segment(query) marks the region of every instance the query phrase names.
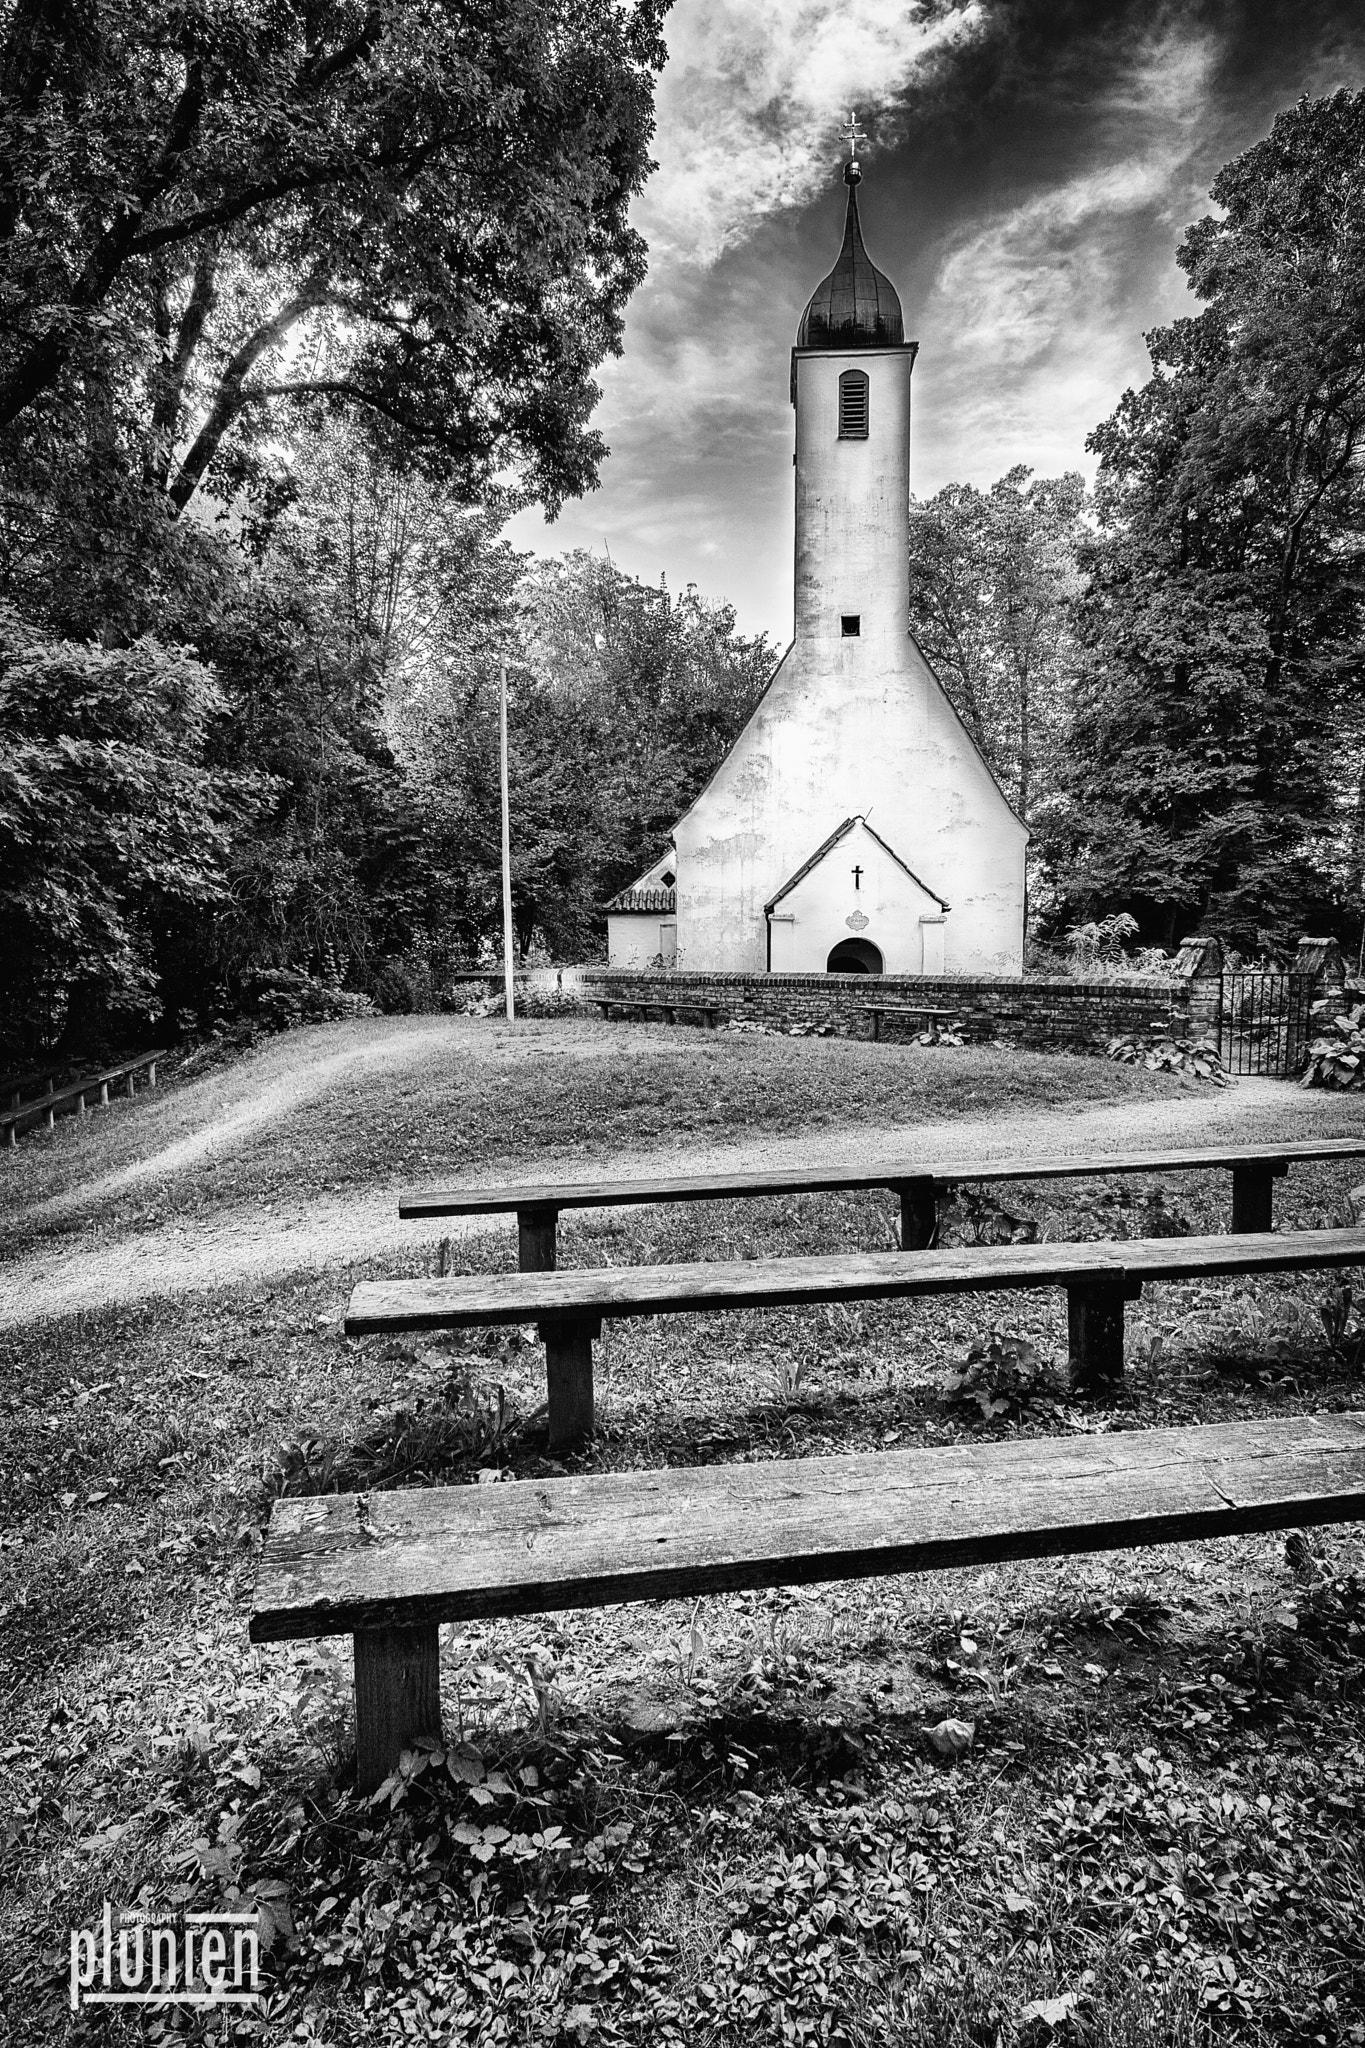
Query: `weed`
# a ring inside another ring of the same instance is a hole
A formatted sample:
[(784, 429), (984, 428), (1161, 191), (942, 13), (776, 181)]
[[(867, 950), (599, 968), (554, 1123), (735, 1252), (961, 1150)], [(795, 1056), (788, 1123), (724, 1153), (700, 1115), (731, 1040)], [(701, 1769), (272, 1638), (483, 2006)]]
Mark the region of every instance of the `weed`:
[(809, 1359), (795, 1358), (788, 1354), (778, 1353), (772, 1358), (771, 1365), (775, 1405), (782, 1409), (792, 1407), (801, 1399), (809, 1381)]
[(1036, 1219), (1013, 1213), (986, 1188), (969, 1185), (947, 1187), (940, 1208), (940, 1233), (946, 1220), (956, 1233), (957, 1241), (977, 1245), (997, 1245), (1034, 1242), (1040, 1237), (1040, 1227)]
[(987, 1421), (1006, 1416), (1019, 1417), (1034, 1408), (1054, 1409), (1062, 1392), (1053, 1373), (1027, 1339), (996, 1330), (972, 1341), (959, 1371), (944, 1382), (945, 1395), (951, 1405), (978, 1408)]
[(1334, 1357), (1354, 1372), (1359, 1372), (1365, 1357), (1365, 1328), (1361, 1325), (1358, 1309), (1353, 1323), (1353, 1291), (1349, 1283), (1339, 1280), (1331, 1285), (1319, 1304), (1319, 1311), (1327, 1336), (1330, 1351)]
[(456, 1372), (433, 1400), (417, 1399), (410, 1408), (400, 1408), (354, 1442), (338, 1446), (313, 1437), (285, 1444), (264, 1478), (267, 1497), (356, 1492), (457, 1476), (488, 1466), (503, 1453), (523, 1419), (502, 1384), (476, 1380), (466, 1372)]

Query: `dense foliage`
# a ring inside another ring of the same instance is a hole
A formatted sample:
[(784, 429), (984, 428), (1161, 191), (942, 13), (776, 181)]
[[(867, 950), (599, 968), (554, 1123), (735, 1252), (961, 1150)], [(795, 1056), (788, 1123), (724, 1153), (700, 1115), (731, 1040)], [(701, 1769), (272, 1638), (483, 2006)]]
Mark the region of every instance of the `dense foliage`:
[[(651, 862), (750, 714), (775, 650), (740, 634), (726, 604), (643, 584), (591, 555), (533, 564), (499, 539), (509, 509), (535, 499), (551, 509), (596, 479), (593, 369), (613, 349), (645, 256), (626, 209), (645, 178), (664, 0), (504, 0), (479, 11), (438, 0), (379, 11), (358, 5), (15, 0), (0, 32), (0, 1054), (190, 1028), (243, 1010), (278, 1019), (436, 1003), (458, 969), (490, 963), (499, 932), (498, 686), (505, 665), (510, 706), (513, 911), (521, 950), (591, 958), (607, 898)], [(1014, 468), (988, 492), (954, 484), (912, 510), (911, 623), (1031, 837), (1030, 911), (1064, 966), (1089, 933), (1124, 933), (1113, 969), (1200, 926), (1247, 954), (1322, 928), (1357, 951), (1365, 896), (1365, 723), (1361, 719), (1365, 392), (1365, 93), (1296, 106), (1214, 182), (1218, 213), (1190, 228), (1178, 256), (1204, 309), (1149, 337), (1153, 375), (1094, 433), (1097, 487)]]
[[(592, 485), (604, 446), (590, 425), (596, 364), (619, 347), (623, 312), (646, 256), (626, 212), (646, 173), (663, 0), (502, 0), (492, 8), (286, 4), (17, 0), (0, 25), (0, 787), (1, 1044), (19, 1049), (187, 1024), (280, 994), (280, 978), (404, 1003), (429, 985), (431, 944), (450, 958), (478, 949), (484, 883), (470, 865), (443, 876), (420, 763), (394, 752), (397, 681), (418, 660), (462, 668), (489, 702), (490, 605), (508, 632), (518, 564), (492, 544), (491, 524), (532, 497), (549, 508)], [(451, 786), (449, 803), (474, 814), (488, 774), (470, 751), (472, 790)]]
[(0, 426), (25, 426), (42, 461), (44, 436), (56, 430), (109, 454), (135, 455), (142, 480), (181, 509), (211, 472), (221, 484), (251, 476), (263, 437), (289, 425), (289, 409), (315, 400), (370, 416), (470, 497), (509, 464), (547, 505), (591, 483), (602, 444), (588, 428), (594, 365), (619, 342), (624, 304), (643, 273), (645, 249), (626, 217), (646, 170), (662, 0), (509, 0), (484, 8), (422, 0), (382, 9), (358, 0), (75, 0), (65, 7), (15, 0), (0, 55), (0, 277), (7, 313), (0, 339)]
[(1190, 229), (1178, 258), (1205, 310), (1148, 337), (1154, 374), (1096, 431), (1098, 534), (1081, 552), (1088, 585), (1076, 616), (1085, 656), (1078, 671), (1069, 759), (1072, 813), (1060, 864), (1065, 891), (1088, 915), (1121, 906), (1137, 915), (1146, 935), (1168, 944), (1199, 925), (1247, 950), (1282, 941), (1313, 922), (1342, 922), (1358, 940), (1362, 845), (1362, 547), (1365, 507), (1365, 94), (1341, 93), (1280, 115), (1269, 138), (1224, 168), (1211, 189), (1220, 212)]
[(910, 535), (910, 610), (917, 638), (1019, 815), (1032, 824), (1055, 794), (1074, 660), (1071, 602), (1080, 589), (1077, 553), (1087, 501), (1083, 478), (1073, 473), (1054, 479), (1035, 479), (1020, 465), (984, 493), (966, 485), (948, 485), (930, 500), (912, 505)]

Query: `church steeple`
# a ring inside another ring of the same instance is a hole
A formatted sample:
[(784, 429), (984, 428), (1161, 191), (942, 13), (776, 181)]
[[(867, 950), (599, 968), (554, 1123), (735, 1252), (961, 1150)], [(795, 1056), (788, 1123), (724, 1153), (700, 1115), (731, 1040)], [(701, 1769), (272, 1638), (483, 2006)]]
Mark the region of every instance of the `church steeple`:
[(881, 660), (886, 649), (900, 646), (909, 631), (908, 600), (910, 384), (918, 344), (905, 342), (901, 305), (892, 284), (872, 264), (863, 244), (856, 193), (862, 172), (852, 152), (843, 173), (848, 195), (844, 237), (838, 260), (805, 309), (791, 359), (791, 394), (796, 413), (795, 458), (795, 622), (797, 643), (822, 645), (842, 671)]
[(856, 191), (863, 175), (855, 156), (850, 158), (842, 173), (848, 194), (843, 242), (834, 267), (813, 294), (801, 318), (796, 341), (797, 348), (816, 347), (846, 348), (899, 346), (904, 344), (904, 322), (899, 298), (890, 280), (873, 265), (863, 243)]

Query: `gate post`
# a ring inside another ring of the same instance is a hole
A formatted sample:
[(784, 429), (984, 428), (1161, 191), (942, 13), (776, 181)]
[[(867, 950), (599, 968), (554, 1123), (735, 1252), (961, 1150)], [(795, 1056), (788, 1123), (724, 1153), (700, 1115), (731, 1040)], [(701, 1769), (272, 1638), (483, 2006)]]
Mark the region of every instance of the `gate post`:
[(1192, 1038), (1211, 1037), (1221, 1050), (1224, 956), (1221, 942), (1215, 937), (1192, 937), (1181, 944), (1172, 966), (1172, 975), (1185, 983), (1185, 1028)]
[(1313, 1033), (1312, 1012), (1320, 1004), (1335, 1014), (1346, 1007), (1346, 964), (1335, 939), (1306, 937), (1299, 938), (1292, 967), (1295, 991), (1300, 991), (1290, 1032), (1286, 1063), (1290, 1074), (1297, 1074), (1306, 1062), (1306, 1047)]
[(1333, 997), (1344, 998), (1346, 974), (1345, 963), (1337, 942), (1330, 938), (1300, 937), (1291, 970), (1297, 976), (1309, 976), (1318, 984), (1313, 995), (1316, 1001)]

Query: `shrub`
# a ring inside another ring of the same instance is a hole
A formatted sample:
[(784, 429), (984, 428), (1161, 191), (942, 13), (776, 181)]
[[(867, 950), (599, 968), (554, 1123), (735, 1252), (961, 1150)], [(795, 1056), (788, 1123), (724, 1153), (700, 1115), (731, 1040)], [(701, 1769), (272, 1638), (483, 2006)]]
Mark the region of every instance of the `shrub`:
[(432, 1013), (437, 1007), (433, 978), (429, 962), (420, 953), (412, 952), (384, 962), (373, 975), (372, 992), (379, 1009), (388, 1014)]
[(576, 994), (561, 987), (549, 988), (535, 986), (517, 990), (515, 999), (517, 1015), (529, 1018), (554, 1018), (596, 1015), (596, 1007), (579, 998)]
[(301, 970), (280, 968), (253, 971), (244, 979), (244, 995), (249, 1010), (266, 1030), (276, 1033), (307, 1024), (336, 1021), (375, 1014), (375, 1005), (369, 997), (317, 979)]
[(1331, 1004), (1315, 1004), (1313, 1014), (1319, 1033), (1309, 1047), (1308, 1060), (1300, 1085), (1306, 1088), (1321, 1087), (1341, 1090), (1365, 1087), (1365, 1005), (1357, 1005), (1346, 1012), (1328, 1015)]
[(1057, 972), (1088, 980), (1144, 978), (1167, 979), (1172, 973), (1171, 957), (1160, 947), (1133, 947), (1131, 943), (1138, 931), (1137, 921), (1128, 914), (1119, 912), (1100, 920), (1078, 924), (1065, 932), (1061, 953), (1055, 948), (1037, 949), (1036, 971)]

